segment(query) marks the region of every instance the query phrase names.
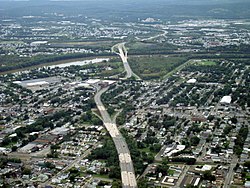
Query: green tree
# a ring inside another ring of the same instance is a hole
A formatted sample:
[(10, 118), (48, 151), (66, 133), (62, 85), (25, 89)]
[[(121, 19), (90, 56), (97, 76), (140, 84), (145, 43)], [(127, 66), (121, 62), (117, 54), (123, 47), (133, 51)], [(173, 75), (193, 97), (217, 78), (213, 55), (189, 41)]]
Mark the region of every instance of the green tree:
[(207, 119), (207, 120), (211, 122), (214, 118), (214, 116), (213, 115), (209, 115)]
[(248, 168), (249, 170), (250, 168), (250, 161), (246, 161), (244, 164), (244, 166)]
[(148, 184), (148, 180), (146, 178), (142, 178), (138, 180), (138, 185), (137, 183), (138, 187), (139, 188), (148, 188), (149, 187)]
[(233, 124), (237, 124), (238, 121), (236, 117), (232, 117), (234, 118), (231, 118), (231, 120)]
[(169, 167), (167, 161), (165, 160), (161, 163), (163, 164), (158, 165), (156, 169), (156, 173), (162, 173), (163, 176), (164, 174), (164, 176), (168, 174)]
[(91, 122), (95, 125), (102, 125), (103, 124), (102, 120), (101, 120), (97, 117), (93, 116), (91, 120)]
[(45, 162), (44, 165), (46, 168), (50, 168), (51, 169), (55, 168), (55, 165), (53, 163), (49, 162)]
[(16, 146), (14, 146), (11, 148), (12, 152), (13, 152), (17, 151), (18, 147)]
[(25, 168), (22, 170), (22, 174), (27, 175), (31, 175), (31, 169), (29, 168)]
[(216, 177), (210, 173), (212, 172), (210, 171), (205, 171), (203, 175), (203, 179), (206, 180), (211, 181), (215, 181), (216, 179)]
[(110, 168), (109, 177), (111, 178), (118, 179), (122, 178), (120, 176), (120, 167), (118, 166), (114, 166)]
[(108, 106), (107, 111), (111, 116), (115, 111), (113, 107)]
[(192, 136), (194, 137), (191, 137), (190, 142), (192, 146), (197, 146), (199, 144), (200, 140), (200, 138), (196, 136)]
[(155, 152), (155, 153), (159, 152), (161, 148), (161, 144), (154, 144), (150, 146), (150, 151)]
[(112, 183), (112, 188), (122, 188), (122, 184), (120, 180), (114, 180)]

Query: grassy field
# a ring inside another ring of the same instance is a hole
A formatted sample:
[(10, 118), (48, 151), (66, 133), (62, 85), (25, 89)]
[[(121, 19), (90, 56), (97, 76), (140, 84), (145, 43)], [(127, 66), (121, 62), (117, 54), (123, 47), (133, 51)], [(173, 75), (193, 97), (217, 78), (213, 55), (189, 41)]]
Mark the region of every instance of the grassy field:
[(55, 42), (51, 44), (52, 46), (61, 47), (79, 47), (92, 48), (96, 49), (95, 48), (105, 49), (105, 48), (109, 49), (114, 45), (118, 43), (120, 41), (83, 41), (69, 42), (65, 41), (67, 42)]
[(175, 172), (174, 170), (168, 170), (168, 174), (171, 176), (173, 176)]
[[(37, 65), (30, 66), (28, 67), (20, 68), (8, 71), (0, 72), (0, 75), (8, 74), (17, 72), (22, 71), (34, 69), (41, 67), (54, 65), (58, 65), (62, 64), (69, 63), (77, 61), (91, 60), (99, 57), (87, 57), (85, 58), (75, 58), (63, 60), (51, 62), (49, 63), (45, 63)], [(105, 57), (101, 57), (104, 58), (111, 58), (113, 57), (103, 56)], [(114, 64), (116, 64), (115, 62)]]
[(186, 62), (186, 58), (181, 57), (171, 56), (156, 55), (154, 56), (142, 56), (132, 57), (128, 59), (129, 63), (133, 71), (140, 77), (145, 80), (157, 79), (161, 79), (162, 78), (177, 67)]
[(0, 41), (0, 44), (23, 44), (25, 42), (21, 41)]
[(202, 61), (197, 61), (193, 64), (195, 65), (200, 66), (213, 66), (217, 65), (217, 63), (213, 61), (206, 60), (200, 60)]
[(250, 181), (250, 173), (247, 173), (246, 177), (247, 181)]
[(121, 74), (124, 70), (123, 63), (121, 62), (107, 62), (109, 63), (96, 64), (96, 66), (97, 68), (104, 65), (111, 67), (113, 68), (110, 70), (104, 70), (95, 74), (95, 76), (106, 77), (114, 76), (117, 75)]
[(137, 42), (132, 42), (134, 43), (130, 43), (126, 44), (126, 48), (127, 46), (129, 50), (135, 50), (148, 48), (154, 46), (154, 44), (153, 43), (149, 43)]

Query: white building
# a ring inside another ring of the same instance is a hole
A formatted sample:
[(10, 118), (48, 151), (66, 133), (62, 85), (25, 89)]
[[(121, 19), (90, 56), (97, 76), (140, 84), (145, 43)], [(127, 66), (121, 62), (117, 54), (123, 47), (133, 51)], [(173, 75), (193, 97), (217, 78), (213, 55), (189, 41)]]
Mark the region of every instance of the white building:
[(230, 96), (224, 96), (220, 101), (220, 103), (229, 104), (231, 103), (232, 99), (232, 97)]

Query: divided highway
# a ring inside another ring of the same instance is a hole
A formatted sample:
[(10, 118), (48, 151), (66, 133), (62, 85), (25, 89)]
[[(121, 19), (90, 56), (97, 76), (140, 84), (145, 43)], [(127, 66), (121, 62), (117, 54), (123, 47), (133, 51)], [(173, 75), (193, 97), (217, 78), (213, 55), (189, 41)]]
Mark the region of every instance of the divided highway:
[[(125, 47), (125, 43), (120, 43), (112, 47), (112, 51), (115, 53), (120, 56), (121, 59), (123, 63), (126, 73), (125, 79), (131, 78), (132, 76), (136, 77), (137, 80), (141, 80), (139, 76), (137, 75), (132, 71), (128, 62), (128, 53), (126, 48)], [(115, 52), (115, 48), (117, 48), (119, 52), (120, 53), (116, 52)]]
[(94, 99), (98, 109), (100, 111), (101, 117), (102, 115), (104, 125), (111, 136), (114, 142), (117, 152), (119, 156), (119, 159), (121, 171), (121, 175), (123, 188), (136, 188), (137, 186), (136, 179), (133, 166), (133, 162), (132, 162), (129, 149), (125, 140), (119, 131), (115, 123), (112, 122), (111, 118), (101, 100), (101, 95), (107, 91), (109, 87), (107, 87), (98, 91), (95, 96)]

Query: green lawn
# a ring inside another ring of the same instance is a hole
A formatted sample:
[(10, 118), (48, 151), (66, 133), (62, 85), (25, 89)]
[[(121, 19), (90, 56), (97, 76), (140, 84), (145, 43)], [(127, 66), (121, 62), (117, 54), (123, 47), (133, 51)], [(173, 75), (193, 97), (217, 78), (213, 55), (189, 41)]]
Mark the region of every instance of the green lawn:
[[(116, 75), (120, 74), (124, 71), (124, 67), (122, 62), (108, 62), (110, 63), (106, 63), (106, 65), (112, 67), (112, 70), (104, 70), (99, 73), (97, 73), (97, 75), (103, 77), (107, 77)], [(101, 66), (103, 65), (101, 64), (96, 64), (96, 67)]]
[(147, 153), (152, 153), (149, 148), (149, 147), (145, 148), (139, 150), (142, 151), (143, 153), (143, 151)]
[(103, 175), (98, 174), (94, 174), (93, 177), (99, 178), (110, 179), (108, 175), (106, 174), (107, 175), (103, 174)]
[(155, 44), (149, 43), (137, 42), (134, 42), (126, 44), (126, 48), (127, 46), (129, 50), (136, 50), (146, 48), (148, 48), (154, 45)]
[(111, 47), (121, 41), (112, 41), (106, 40), (108, 41), (72, 41), (52, 42), (51, 46), (68, 47), (82, 47), (98, 49), (110, 49)]
[(131, 67), (135, 74), (136, 74), (140, 77), (145, 80), (160, 79), (162, 78), (177, 67), (186, 62), (186, 58), (181, 57), (171, 56), (156, 55), (154, 56), (148, 56), (132, 57), (128, 60)]
[(23, 44), (25, 42), (21, 41), (0, 41), (0, 44)]
[(175, 172), (174, 170), (168, 170), (168, 174), (169, 176), (173, 176)]
[(246, 176), (247, 181), (250, 181), (250, 174), (249, 172)]
[(151, 151), (149, 147), (146, 148), (140, 149), (138, 149), (142, 152), (143, 152), (151, 154), (155, 156), (157, 153), (158, 152), (155, 152)]
[(213, 61), (205, 60), (203, 61), (193, 63), (198, 66), (213, 66), (217, 65), (217, 63)]

